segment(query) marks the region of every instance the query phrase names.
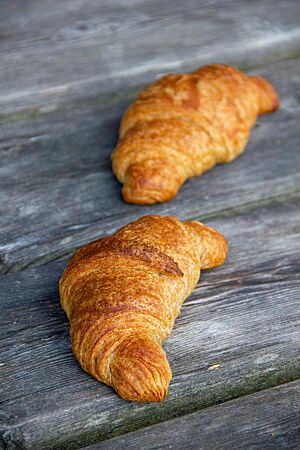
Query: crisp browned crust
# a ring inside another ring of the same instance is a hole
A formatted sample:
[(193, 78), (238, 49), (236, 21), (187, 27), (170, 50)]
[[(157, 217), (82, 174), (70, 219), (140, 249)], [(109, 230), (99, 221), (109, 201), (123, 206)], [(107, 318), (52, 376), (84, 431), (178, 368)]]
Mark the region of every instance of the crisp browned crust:
[(125, 256), (146, 262), (153, 268), (163, 273), (168, 273), (180, 276), (183, 276), (183, 272), (179, 268), (177, 263), (170, 257), (156, 249), (155, 247), (134, 241), (124, 241), (113, 236), (111, 237), (106, 237), (93, 242), (84, 247), (77, 252), (68, 267), (67, 272), (81, 268), (92, 260), (103, 258), (110, 256)]
[(120, 129), (120, 138), (112, 156), (113, 171), (123, 186), (123, 197), (127, 202), (145, 204), (168, 201), (175, 196), (178, 190), (187, 178), (201, 174), (219, 163), (226, 163), (237, 157), (244, 149), (248, 141), (250, 130), (259, 114), (273, 111), (279, 107), (279, 100), (276, 92), (270, 83), (259, 77), (248, 76), (236, 69), (227, 65), (213, 64), (199, 69), (189, 74), (168, 75), (148, 86), (128, 108), (123, 117)]
[(83, 368), (97, 379), (113, 387), (125, 399), (143, 401), (159, 401), (165, 398), (171, 378), (171, 371), (163, 348), (162, 343), (171, 332), (182, 303), (196, 285), (200, 274), (200, 270), (222, 264), (227, 254), (227, 242), (221, 234), (196, 221), (179, 222), (175, 217), (145, 216), (120, 229), (114, 236), (97, 240), (83, 247), (73, 255), (60, 281), (60, 289), (61, 303), (68, 316), (71, 326), (71, 336), (73, 352)]

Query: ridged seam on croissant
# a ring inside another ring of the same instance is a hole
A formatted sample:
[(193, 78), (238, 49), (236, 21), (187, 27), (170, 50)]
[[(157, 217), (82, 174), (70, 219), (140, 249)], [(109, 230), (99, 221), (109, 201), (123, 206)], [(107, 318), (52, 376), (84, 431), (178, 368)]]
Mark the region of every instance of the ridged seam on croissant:
[(100, 239), (85, 246), (76, 252), (71, 259), (60, 281), (60, 289), (61, 303), (70, 321), (72, 346), (74, 354), (83, 368), (97, 379), (115, 388), (119, 395), (128, 400), (147, 401), (160, 401), (166, 397), (171, 377), (171, 369), (161, 344), (170, 334), (182, 303), (196, 285), (199, 278), (201, 269), (207, 269), (222, 264), (227, 254), (227, 242), (223, 236), (211, 228), (195, 221), (181, 222), (173, 217), (145, 216), (120, 229), (111, 237)]
[(200, 175), (218, 163), (226, 163), (237, 157), (244, 149), (248, 141), (250, 129), (254, 124), (258, 115), (276, 110), (279, 106), (279, 100), (276, 92), (270, 83), (260, 77), (248, 76), (235, 68), (226, 65), (214, 64), (196, 70), (192, 73), (167, 75), (152, 84), (144, 90), (127, 110), (122, 118), (119, 141), (112, 155), (113, 170), (119, 181), (124, 185), (122, 190), (125, 201), (132, 203), (148, 204), (168, 201), (176, 195), (181, 185), (190, 177)]

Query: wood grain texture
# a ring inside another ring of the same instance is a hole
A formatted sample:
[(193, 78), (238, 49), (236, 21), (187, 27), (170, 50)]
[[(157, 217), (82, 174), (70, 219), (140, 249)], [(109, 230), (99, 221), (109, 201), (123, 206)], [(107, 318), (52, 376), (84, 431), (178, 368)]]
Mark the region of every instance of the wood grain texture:
[(189, 450), (213, 450), (218, 449), (227, 450), (242, 449), (287, 450), (299, 448), (300, 444), (300, 380), (234, 400), (188, 415), (116, 438), (84, 448), (87, 450), (112, 450), (127, 449), (152, 450), (156, 449)]
[(255, 71), (269, 79), (278, 90), (282, 101), (281, 110), (269, 116), (262, 117), (253, 131), (248, 147), (243, 155), (229, 165), (217, 167), (201, 177), (192, 179), (185, 184), (176, 199), (167, 204), (143, 207), (125, 204), (121, 199), (120, 186), (111, 172), (110, 154), (116, 142), (120, 116), (126, 105), (126, 101), (110, 107), (97, 106), (52, 114), (34, 120), (11, 123), (2, 126), (0, 181), (0, 224), (2, 233), (0, 247), (0, 263), (2, 273), (19, 270), (31, 265), (36, 265), (68, 255), (75, 248), (89, 241), (113, 232), (120, 226), (144, 214), (171, 214), (183, 219), (199, 217), (204, 220), (209, 217), (227, 213), (245, 206), (250, 207), (277, 196), (289, 197), (298, 194), (300, 182), (299, 173), (299, 124), (300, 112), (298, 91), (300, 84), (299, 72), (300, 60), (283, 61), (283, 62)]
[(37, 1), (3, 0), (0, 6), (1, 29), (0, 62), (1, 77), (0, 88), (1, 114), (27, 109), (43, 111), (52, 110), (71, 101), (88, 98), (118, 89), (122, 86), (151, 81), (154, 75), (164, 72), (175, 71), (214, 61), (239, 64), (247, 67), (267, 63), (299, 53), (300, 31), (299, 25), (300, 9), (298, 0), (266, 0), (262, 2), (258, 0), (230, 0), (225, 3), (215, 0), (174, 0), (170, 3), (157, 0), (136, 0), (128, 2), (121, 0), (94, 2), (67, 0), (63, 4), (58, 0)]
[[(165, 345), (174, 374), (168, 399), (163, 404), (132, 404), (120, 400), (111, 389), (98, 383), (80, 369), (71, 353), (67, 320), (59, 305), (57, 282), (67, 261), (52, 262), (17, 274), (0, 277), (0, 385), (0, 448), (51, 449), (76, 448), (179, 416), (182, 424), (185, 414), (300, 377), (299, 297), (300, 281), (299, 118), (300, 60), (290, 58), (299, 56), (300, 30), (299, 26), (300, 6), (297, 0), (238, 1), (196, 0), (165, 2), (149, 0), (87, 2), (78, 0), (44, 0), (3, 0), (0, 4), (0, 134), (0, 230), (0, 272), (7, 273), (62, 258), (84, 243), (112, 232), (129, 221), (148, 213), (174, 214), (180, 218), (205, 220), (225, 234), (230, 243), (230, 256), (224, 267), (203, 274), (199, 285), (183, 307), (172, 336)], [(268, 78), (279, 91), (283, 106), (277, 114), (260, 119), (245, 154), (229, 166), (220, 166), (202, 177), (187, 182), (179, 195), (171, 204), (152, 207), (136, 207), (122, 202), (119, 185), (111, 173), (109, 156), (116, 142), (120, 116), (139, 89), (164, 72), (187, 70), (215, 61), (236, 64), (242, 68), (258, 67), (254, 72)], [(222, 438), (222, 427), (232, 428), (225, 444), (230, 446), (246, 429), (233, 426), (243, 418), (247, 428), (246, 410), (255, 409), (257, 422), (246, 437), (250, 447), (264, 437), (264, 448), (272, 448), (273, 441), (268, 433), (275, 433), (276, 449), (296, 446), (295, 384), (288, 384), (269, 393), (263, 393), (196, 414), (201, 419), (192, 422), (195, 432), (203, 424), (214, 425), (214, 436)], [(262, 421), (272, 415), (273, 425)], [(174, 421), (178, 439), (183, 436)]]
[(2, 312), (0, 321), (1, 397), (1, 425), (2, 439), (7, 448), (42, 449), (56, 449), (75, 448), (182, 415), (218, 403), (298, 378), (300, 374), (299, 303), (300, 275), (299, 244), (300, 222), (300, 199), (295, 199), (212, 220), (208, 223), (225, 234), (230, 244), (229, 259), (224, 266), (202, 274), (202, 280), (183, 307), (172, 334), (165, 346), (174, 375), (168, 399), (160, 404), (138, 404), (121, 401), (111, 389), (97, 382), (82, 371), (71, 353), (67, 320), (60, 307), (58, 296), (58, 281), (66, 262), (56, 262), (16, 274), (0, 277)]

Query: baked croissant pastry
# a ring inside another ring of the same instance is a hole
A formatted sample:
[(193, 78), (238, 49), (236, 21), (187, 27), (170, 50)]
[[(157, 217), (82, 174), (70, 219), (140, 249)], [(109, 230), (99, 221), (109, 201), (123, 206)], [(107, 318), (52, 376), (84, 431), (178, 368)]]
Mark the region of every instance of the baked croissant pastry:
[(248, 76), (235, 68), (226, 65), (214, 64), (196, 70), (187, 74), (172, 74), (163, 77), (146, 88), (126, 111), (121, 122), (119, 141), (112, 155), (112, 164), (113, 170), (119, 181), (124, 185), (122, 190), (124, 200), (130, 203), (144, 204), (159, 203), (172, 199), (177, 193), (181, 185), (190, 177), (200, 175), (218, 163), (226, 163), (237, 157), (244, 149), (249, 138), (249, 133), (258, 115), (276, 110), (279, 106), (279, 99), (272, 85), (262, 78), (253, 76)]
[(170, 334), (182, 303), (197, 284), (201, 269), (208, 269), (222, 264), (227, 254), (227, 242), (223, 236), (211, 228), (195, 221), (181, 222), (173, 217), (165, 217), (153, 215), (143, 217), (123, 227), (112, 236), (97, 240), (79, 249), (72, 257), (60, 281), (60, 292), (61, 304), (69, 319), (71, 327), (71, 338), (73, 351), (83, 369), (100, 381), (114, 387), (118, 394), (125, 399), (141, 401), (161, 401), (166, 397), (171, 377), (171, 372), (162, 343)]

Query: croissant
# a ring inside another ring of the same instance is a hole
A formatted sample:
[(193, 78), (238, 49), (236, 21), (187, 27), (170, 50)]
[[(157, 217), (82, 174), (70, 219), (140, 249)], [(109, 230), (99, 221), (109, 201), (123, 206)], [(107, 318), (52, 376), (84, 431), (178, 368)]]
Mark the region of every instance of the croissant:
[(79, 249), (72, 257), (60, 281), (60, 291), (61, 305), (70, 320), (72, 349), (83, 369), (100, 381), (114, 388), (120, 396), (127, 400), (146, 401), (161, 401), (166, 397), (171, 377), (171, 369), (161, 344), (170, 334), (182, 303), (197, 284), (201, 269), (208, 269), (222, 264), (227, 254), (227, 243), (224, 237), (213, 229), (199, 222), (193, 221), (181, 222), (175, 218), (152, 215), (143, 217), (123, 227), (112, 236), (97, 240)]
[(279, 99), (272, 85), (262, 78), (253, 76), (248, 76), (235, 68), (226, 65), (214, 64), (196, 70), (187, 74), (172, 74), (163, 77), (146, 88), (126, 111), (121, 121), (119, 141), (112, 155), (112, 164), (113, 170), (119, 181), (124, 185), (122, 190), (124, 200), (130, 203), (145, 204), (160, 203), (172, 199), (177, 193), (181, 185), (190, 177), (200, 175), (218, 163), (226, 163), (237, 157), (244, 149), (249, 138), (249, 132), (259, 114), (274, 111), (279, 107)]

